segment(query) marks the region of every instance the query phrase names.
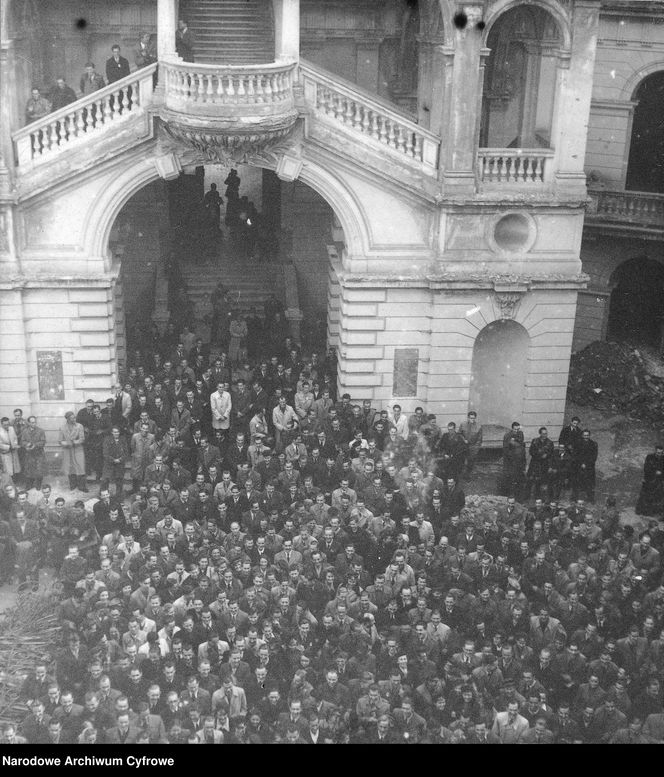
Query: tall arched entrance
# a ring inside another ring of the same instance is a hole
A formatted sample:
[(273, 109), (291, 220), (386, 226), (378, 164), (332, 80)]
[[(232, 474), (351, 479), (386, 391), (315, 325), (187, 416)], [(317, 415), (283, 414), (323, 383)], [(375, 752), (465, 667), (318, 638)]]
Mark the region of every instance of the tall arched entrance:
[(473, 351), (470, 398), (470, 408), (476, 410), (483, 424), (509, 427), (514, 420), (518, 420), (523, 410), (524, 394), (525, 390), (524, 377), (528, 372), (527, 367), (529, 336), (524, 327), (511, 320), (497, 320), (487, 325), (477, 336)]
[(629, 158), (625, 185), (628, 190), (660, 193), (664, 193), (664, 70), (649, 76), (642, 81), (635, 93), (634, 98), (638, 103), (634, 112)]
[(481, 147), (510, 148), (550, 148), (558, 70), (563, 64), (561, 58), (562, 37), (557, 23), (551, 14), (536, 5), (523, 4), (509, 10), (499, 17), (489, 32), (487, 42), (490, 53), (487, 61), (483, 97), (480, 142)]
[(664, 265), (646, 257), (637, 257), (629, 260), (620, 265), (611, 276), (612, 291), (610, 301), (607, 337), (614, 340), (623, 340), (636, 343), (641, 343), (657, 347), (660, 345), (662, 323), (664, 319)]
[[(131, 197), (118, 213), (108, 243), (118, 275), (114, 293), (118, 371), (145, 358), (141, 353), (155, 348), (170, 326), (177, 338), (186, 324), (215, 350), (227, 348), (229, 343), (212, 332), (214, 313), (211, 295), (220, 283), (229, 291), (229, 311), (247, 318), (264, 318), (266, 300), (274, 294), (282, 307), (283, 334), (293, 334), (307, 352), (325, 353), (326, 341), (331, 255), (343, 253), (344, 232), (330, 205), (318, 192), (300, 180), (283, 181), (273, 171), (250, 165), (225, 166), (217, 163), (185, 167), (175, 178), (150, 182)], [(269, 356), (269, 331), (250, 356)]]

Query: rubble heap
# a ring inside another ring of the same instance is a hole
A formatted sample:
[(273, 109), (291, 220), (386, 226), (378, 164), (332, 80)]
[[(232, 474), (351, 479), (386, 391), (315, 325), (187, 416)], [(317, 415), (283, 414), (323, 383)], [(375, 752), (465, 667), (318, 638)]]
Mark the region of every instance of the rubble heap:
[(653, 352), (625, 343), (596, 341), (571, 357), (568, 385), (568, 398), (576, 404), (625, 414), (657, 424), (664, 422), (664, 380), (661, 360)]

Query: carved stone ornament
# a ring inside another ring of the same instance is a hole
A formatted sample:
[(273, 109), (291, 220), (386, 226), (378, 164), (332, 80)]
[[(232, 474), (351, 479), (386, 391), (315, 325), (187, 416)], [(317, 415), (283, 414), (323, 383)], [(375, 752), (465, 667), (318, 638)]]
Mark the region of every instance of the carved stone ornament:
[(514, 319), (520, 302), (522, 297), (522, 293), (496, 293), (495, 298), (496, 302), (500, 310), (500, 315), (501, 319)]
[(205, 161), (227, 165), (249, 163), (252, 158), (263, 157), (288, 136), (295, 126), (298, 113), (294, 112), (269, 123), (256, 125), (249, 128), (204, 126), (199, 126), (175, 119), (164, 121), (161, 126), (164, 133), (177, 142), (178, 146), (192, 149)]

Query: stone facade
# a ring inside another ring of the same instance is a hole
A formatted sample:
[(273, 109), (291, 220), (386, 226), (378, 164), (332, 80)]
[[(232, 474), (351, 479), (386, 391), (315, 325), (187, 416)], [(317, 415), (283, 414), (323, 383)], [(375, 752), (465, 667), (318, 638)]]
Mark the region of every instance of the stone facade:
[[(504, 0), (472, 4), (441, 0), (440, 5), (424, 2), (420, 31), (422, 78), (416, 88), (416, 114), (431, 133), (413, 141), (415, 151), (406, 156), (408, 118), (366, 93), (321, 74), (319, 84), (342, 90), (345, 108), (341, 116), (334, 101), (322, 104), (319, 92), (312, 103), (311, 81), (296, 78), (292, 96), (299, 116), (293, 131), (268, 147), (244, 149), (242, 162), (276, 171), (282, 180), (310, 186), (335, 212), (326, 254), (316, 260), (316, 296), (327, 287), (328, 341), (339, 350), (338, 389), (383, 405), (399, 401), (407, 413), (420, 403), (439, 415), (439, 423), (462, 419), (472, 405), (486, 424), (505, 425), (513, 418), (486, 400), (477, 383), (487, 375), (482, 353), (489, 332), (513, 333), (520, 353), (506, 349), (498, 357), (524, 359), (519, 390), (510, 392), (509, 413), (518, 416), (530, 436), (543, 422), (555, 430), (563, 421), (566, 382), (576, 314), (586, 333), (574, 340), (575, 347), (606, 326), (596, 299), (606, 299), (607, 287), (594, 279), (588, 291), (581, 259), (585, 198), (584, 152), (588, 135), (590, 153), (585, 169), (600, 169), (603, 157), (619, 158), (620, 151), (603, 152), (603, 119), (611, 100), (629, 100), (625, 92), (655, 60), (632, 62), (616, 93), (602, 92), (608, 65), (608, 17), (600, 16), (600, 0), (538, 0), (558, 34), (551, 150), (539, 155), (509, 149), (478, 151), (482, 89), (488, 37), (494, 23), (518, 4)], [(69, 154), (68, 163), (56, 160), (16, 180), (18, 197), (0, 202), (12, 235), (0, 257), (4, 277), (0, 289), (0, 363), (7, 378), (0, 388), (0, 407), (20, 406), (37, 415), (48, 430), (55, 430), (64, 411), (91, 397), (104, 401), (126, 354), (120, 257), (108, 247), (114, 225), (125, 203), (148, 183), (177, 176), (184, 167), (209, 161), (204, 148), (181, 143), (165, 130), (172, 116), (164, 111), (160, 86), (139, 118)], [(36, 361), (37, 350), (62, 351), (65, 401), (40, 401)], [(377, 94), (381, 60), (366, 59), (353, 77), (359, 85)], [(395, 19), (388, 17), (364, 41), (349, 32), (358, 52), (371, 48)], [(596, 279), (608, 275), (599, 251), (589, 247), (587, 268)], [(300, 40), (312, 48), (313, 1), (308, 3)], [(280, 50), (294, 54), (288, 24), (275, 37)], [(159, 0), (157, 26), (172, 16), (172, 0)], [(371, 135), (373, 115), (392, 127)], [(461, 10), (469, 23), (457, 29), (451, 20)], [(601, 169), (619, 181), (618, 166), (612, 162)], [(295, 2), (276, 4), (292, 20)], [(324, 14), (324, 24), (340, 25), (339, 18)], [(366, 16), (374, 5), (366, 1), (357, 7)], [(415, 366), (418, 375), (405, 380), (402, 372)], [(215, 127), (214, 119), (198, 116), (196, 122)], [(166, 41), (159, 50), (172, 63)]]

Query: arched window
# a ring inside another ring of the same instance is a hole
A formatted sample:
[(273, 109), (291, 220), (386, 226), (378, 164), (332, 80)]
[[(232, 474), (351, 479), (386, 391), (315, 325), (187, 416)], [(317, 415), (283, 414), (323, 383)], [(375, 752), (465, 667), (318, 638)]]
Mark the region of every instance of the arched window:
[(645, 77), (635, 92), (634, 99), (638, 102), (634, 114), (625, 189), (637, 191), (664, 193), (664, 70)]
[(551, 15), (536, 5), (515, 7), (501, 15), (489, 31), (487, 45), (491, 51), (485, 69), (480, 146), (487, 148), (550, 148), (558, 65), (562, 40), (557, 23)]

